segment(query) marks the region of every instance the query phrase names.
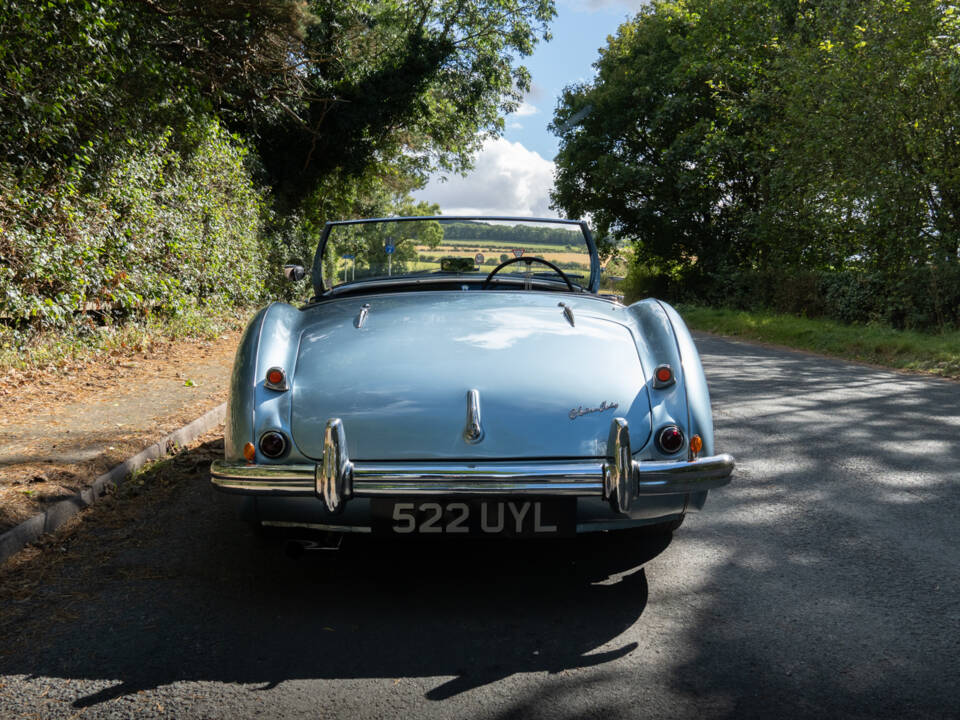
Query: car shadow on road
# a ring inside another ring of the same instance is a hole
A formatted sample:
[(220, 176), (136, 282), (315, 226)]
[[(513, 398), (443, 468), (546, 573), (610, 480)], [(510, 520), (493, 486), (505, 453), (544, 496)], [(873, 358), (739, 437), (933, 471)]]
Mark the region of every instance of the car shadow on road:
[[(602, 665), (635, 651), (637, 643), (617, 641), (643, 614), (649, 592), (643, 565), (668, 547), (670, 535), (650, 538), (600, 534), (559, 541), (511, 541), (403, 542), (349, 536), (339, 552), (316, 551), (292, 561), (277, 541), (264, 541), (217, 502), (205, 470), (188, 472), (222, 450), (208, 445), (180, 457), (187, 477), (158, 500), (145, 489), (132, 516), (93, 522), (69, 542), (70, 561), (48, 576), (39, 597), (24, 598), (31, 610), (16, 622), (17, 643), (0, 658), (0, 673), (96, 681), (97, 691), (82, 690), (73, 705), (81, 709), (182, 680), (256, 685), (265, 690), (296, 679), (447, 678), (424, 693), (428, 700), (442, 700), (518, 673), (549, 672)], [(10, 622), (0, 625), (0, 638), (12, 628)]]

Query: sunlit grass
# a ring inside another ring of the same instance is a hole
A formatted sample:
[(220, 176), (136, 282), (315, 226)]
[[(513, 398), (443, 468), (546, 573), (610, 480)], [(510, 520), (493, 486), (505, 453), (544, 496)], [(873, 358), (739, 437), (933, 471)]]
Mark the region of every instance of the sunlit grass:
[(848, 325), (829, 320), (805, 318), (775, 313), (708, 308), (699, 306), (681, 305), (677, 308), (691, 328), (721, 334), (756, 340), (899, 369), (915, 370), (960, 379), (960, 331), (937, 334), (903, 331), (881, 326)]

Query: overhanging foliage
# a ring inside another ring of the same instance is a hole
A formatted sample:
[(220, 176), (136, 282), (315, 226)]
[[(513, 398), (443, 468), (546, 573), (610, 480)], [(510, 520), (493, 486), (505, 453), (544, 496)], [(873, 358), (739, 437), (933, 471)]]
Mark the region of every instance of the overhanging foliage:
[[(632, 244), (639, 263), (666, 269), (690, 291), (725, 273), (789, 276), (799, 270), (870, 273), (892, 287), (917, 273), (950, 279), (960, 259), (960, 13), (956, 5), (928, 0), (821, 0), (655, 0), (614, 36), (598, 61), (595, 81), (567, 88), (551, 127), (561, 140), (554, 203), (573, 216), (592, 215), (602, 232)], [(950, 302), (954, 291), (931, 299), (931, 306)], [(916, 316), (890, 307), (885, 316)]]

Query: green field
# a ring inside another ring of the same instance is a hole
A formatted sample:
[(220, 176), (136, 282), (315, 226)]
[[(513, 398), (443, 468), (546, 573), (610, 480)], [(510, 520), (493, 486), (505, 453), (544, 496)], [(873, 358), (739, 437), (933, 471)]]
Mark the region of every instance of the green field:
[(444, 241), (436, 250), (438, 251), (443, 248), (456, 249), (475, 249), (485, 252), (504, 252), (509, 254), (514, 248), (521, 247), (528, 252), (538, 251), (545, 252), (572, 252), (569, 248), (573, 247), (573, 252), (588, 254), (584, 243), (571, 242), (569, 246), (558, 244), (544, 244), (522, 243), (506, 246), (502, 241), (476, 239), (476, 240), (459, 238), (455, 241)]

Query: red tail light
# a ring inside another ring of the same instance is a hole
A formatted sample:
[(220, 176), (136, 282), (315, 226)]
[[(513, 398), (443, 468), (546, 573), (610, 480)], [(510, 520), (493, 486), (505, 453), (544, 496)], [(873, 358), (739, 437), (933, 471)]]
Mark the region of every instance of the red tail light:
[(669, 454), (675, 453), (682, 449), (684, 445), (684, 436), (682, 431), (676, 425), (669, 425), (661, 429), (656, 436), (656, 444), (662, 452)]
[(673, 384), (675, 380), (674, 374), (672, 368), (669, 364), (663, 364), (656, 367), (654, 371), (654, 379), (653, 384), (655, 388), (663, 388)]
[(287, 448), (287, 441), (285, 436), (281, 433), (274, 431), (270, 431), (265, 433), (261, 436), (259, 444), (260, 450), (266, 457), (273, 458), (277, 458), (284, 454)]
[(265, 381), (265, 386), (270, 389), (280, 391), (284, 391), (288, 389), (286, 375), (285, 371), (279, 367), (272, 367), (267, 370)]

